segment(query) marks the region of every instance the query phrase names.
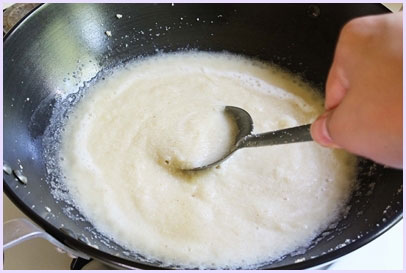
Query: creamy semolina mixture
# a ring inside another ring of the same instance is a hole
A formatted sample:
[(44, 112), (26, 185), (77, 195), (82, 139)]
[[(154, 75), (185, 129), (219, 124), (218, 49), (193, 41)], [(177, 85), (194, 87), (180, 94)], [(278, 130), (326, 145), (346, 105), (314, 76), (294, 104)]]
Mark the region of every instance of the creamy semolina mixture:
[(238, 106), (249, 112), (254, 120), (254, 132), (258, 133), (311, 123), (322, 111), (323, 99), (297, 78), (269, 65), (236, 55), (195, 52), (188, 52), (145, 58), (117, 70), (111, 75), (93, 85), (73, 111), (66, 125), (61, 153), (64, 159), (61, 166), (73, 199), (83, 214), (98, 230), (118, 243), (147, 257), (187, 267), (246, 268), (276, 259), (302, 246), (308, 245), (310, 241), (340, 216), (353, 187), (356, 161), (354, 157), (342, 151), (324, 148), (313, 142), (244, 149), (237, 152), (219, 167), (193, 174), (182, 172), (179, 168), (196, 167), (215, 160), (222, 156), (230, 146), (236, 133), (234, 123), (223, 111), (226, 105)]

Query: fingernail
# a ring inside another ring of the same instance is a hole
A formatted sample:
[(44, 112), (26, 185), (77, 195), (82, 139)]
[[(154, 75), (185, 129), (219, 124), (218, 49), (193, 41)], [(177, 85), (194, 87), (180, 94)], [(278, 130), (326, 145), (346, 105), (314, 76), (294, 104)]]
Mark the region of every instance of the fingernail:
[(311, 129), (311, 133), (313, 140), (322, 145), (327, 147), (334, 148), (339, 148), (341, 147), (334, 143), (329, 133), (327, 126), (327, 122), (328, 118), (331, 114), (331, 111), (327, 111), (320, 116), (319, 116), (317, 120), (312, 124)]

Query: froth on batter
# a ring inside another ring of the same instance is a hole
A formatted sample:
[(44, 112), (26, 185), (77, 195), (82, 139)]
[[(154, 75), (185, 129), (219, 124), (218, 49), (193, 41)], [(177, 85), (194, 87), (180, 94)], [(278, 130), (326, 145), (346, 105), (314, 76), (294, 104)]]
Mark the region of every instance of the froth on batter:
[(323, 98), (299, 79), (270, 65), (235, 55), (198, 52), (186, 52), (146, 58), (116, 70), (112, 75), (90, 87), (86, 95), (76, 107), (66, 125), (61, 153), (65, 160), (61, 164), (66, 183), (75, 202), (83, 214), (98, 230), (126, 248), (168, 264), (205, 268), (247, 268), (276, 259), (307, 244), (337, 218), (345, 205), (354, 183), (355, 158), (342, 151), (324, 148), (313, 142), (245, 149), (238, 151), (219, 167), (194, 175), (185, 175), (177, 169), (203, 165), (220, 158), (234, 141), (236, 130), (223, 110), (226, 105), (241, 107), (250, 113), (257, 133), (311, 123), (323, 110)]

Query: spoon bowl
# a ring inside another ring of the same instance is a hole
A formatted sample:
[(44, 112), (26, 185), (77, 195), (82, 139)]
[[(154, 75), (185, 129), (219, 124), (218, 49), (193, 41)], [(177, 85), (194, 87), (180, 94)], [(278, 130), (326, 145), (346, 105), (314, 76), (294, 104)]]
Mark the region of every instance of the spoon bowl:
[(299, 142), (312, 141), (312, 138), (310, 132), (310, 128), (311, 124), (308, 124), (259, 134), (253, 134), (253, 121), (248, 112), (241, 108), (233, 106), (226, 106), (224, 110), (226, 114), (231, 115), (237, 126), (238, 132), (233, 145), (232, 145), (227, 153), (220, 159), (209, 164), (189, 169), (184, 169), (184, 171), (199, 171), (220, 165), (224, 161), (230, 157), (233, 153), (242, 148), (266, 146)]

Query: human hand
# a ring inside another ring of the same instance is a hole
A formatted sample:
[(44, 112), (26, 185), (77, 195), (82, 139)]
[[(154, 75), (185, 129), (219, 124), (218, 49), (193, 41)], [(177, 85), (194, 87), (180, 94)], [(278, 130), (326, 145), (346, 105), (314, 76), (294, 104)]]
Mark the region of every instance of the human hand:
[(314, 140), (323, 146), (341, 148), (353, 153), (393, 167), (402, 168), (403, 136), (403, 87), (403, 72), (402, 13), (362, 17), (351, 21), (344, 26), (339, 37), (332, 66), (331, 66), (326, 85), (325, 112), (312, 124), (311, 133)]

